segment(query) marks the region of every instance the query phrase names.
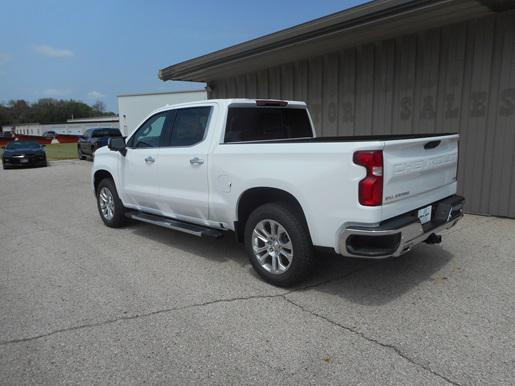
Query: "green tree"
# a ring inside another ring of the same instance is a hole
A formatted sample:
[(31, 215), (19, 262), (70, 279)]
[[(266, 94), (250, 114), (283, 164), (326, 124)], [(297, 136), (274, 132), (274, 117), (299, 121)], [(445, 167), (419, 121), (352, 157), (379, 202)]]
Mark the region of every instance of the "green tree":
[(43, 98), (31, 104), (24, 100), (11, 100), (5, 105), (0, 104), (0, 125), (28, 123), (62, 123), (72, 118), (85, 118), (95, 116), (109, 116), (115, 114), (111, 112), (105, 112), (105, 104), (98, 100), (92, 107), (80, 101), (72, 100), (59, 100), (51, 98)]
[(30, 104), (23, 100), (12, 100), (8, 102), (7, 107), (10, 111), (10, 115), (13, 120), (18, 119), (26, 122), (30, 121)]
[(12, 120), (10, 111), (6, 106), (0, 105), (0, 125), (5, 125), (10, 124)]
[(99, 100), (97, 100), (92, 106), (93, 109), (101, 115), (105, 112), (106, 106), (105, 108), (105, 103)]

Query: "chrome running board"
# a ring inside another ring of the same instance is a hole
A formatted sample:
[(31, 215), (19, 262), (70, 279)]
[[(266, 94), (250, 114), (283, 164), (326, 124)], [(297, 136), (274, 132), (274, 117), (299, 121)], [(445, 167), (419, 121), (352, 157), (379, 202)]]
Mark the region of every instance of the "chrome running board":
[(199, 237), (221, 238), (225, 232), (219, 230), (195, 224), (180, 221), (165, 217), (141, 212), (129, 212), (125, 215), (132, 219), (175, 230)]

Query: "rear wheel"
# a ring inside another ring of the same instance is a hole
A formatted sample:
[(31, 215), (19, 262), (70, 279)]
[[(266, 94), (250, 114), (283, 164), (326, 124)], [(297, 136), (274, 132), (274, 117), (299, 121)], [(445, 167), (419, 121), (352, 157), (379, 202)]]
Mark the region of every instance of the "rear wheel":
[(269, 203), (259, 207), (251, 213), (245, 227), (245, 246), (251, 263), (260, 276), (271, 284), (279, 286), (291, 286), (305, 279), (311, 271), (313, 266), (312, 247), (310, 235), (302, 215), (296, 208), (286, 203)]
[(100, 216), (105, 224), (110, 227), (117, 228), (127, 224), (127, 219), (125, 216), (125, 209), (119, 197), (113, 180), (109, 178), (105, 178), (99, 183), (96, 194), (97, 196), (97, 205)]
[(83, 154), (80, 148), (80, 146), (78, 146), (77, 151), (78, 155), (78, 159), (80, 160), (84, 160), (86, 158)]

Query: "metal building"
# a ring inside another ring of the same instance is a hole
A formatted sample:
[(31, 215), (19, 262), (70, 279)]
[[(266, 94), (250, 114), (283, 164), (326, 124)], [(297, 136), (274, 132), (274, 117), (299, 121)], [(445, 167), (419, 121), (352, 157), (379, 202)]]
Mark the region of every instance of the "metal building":
[(460, 193), (467, 197), (467, 212), (515, 217), (515, 0), (378, 0), (168, 67), (159, 71), (161, 80), (186, 80), (208, 82), (209, 98), (248, 97), (305, 100), (308, 104), (319, 135), (456, 132), (461, 133), (459, 168)]

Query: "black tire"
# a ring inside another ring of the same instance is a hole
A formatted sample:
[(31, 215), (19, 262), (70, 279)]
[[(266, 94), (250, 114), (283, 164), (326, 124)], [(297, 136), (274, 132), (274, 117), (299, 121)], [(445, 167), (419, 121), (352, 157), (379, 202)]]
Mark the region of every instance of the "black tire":
[[(309, 232), (302, 214), (296, 207), (287, 203), (279, 202), (275, 202), (265, 204), (255, 209), (250, 215), (245, 225), (244, 238), (245, 247), (252, 265), (257, 272), (264, 280), (273, 285), (283, 287), (291, 286), (305, 280), (312, 271), (314, 261), (313, 256), (313, 248)], [(291, 243), (293, 257), (285, 272), (279, 273), (273, 273), (266, 269), (258, 260), (253, 249), (253, 234), (256, 226), (266, 220), (272, 220), (282, 226), (286, 231)]]
[(83, 154), (79, 146), (78, 145), (77, 151), (78, 155), (78, 159), (80, 160), (84, 160), (86, 158)]
[[(118, 228), (124, 226), (129, 221), (125, 215), (126, 210), (121, 201), (119, 197), (113, 180), (109, 178), (104, 178), (106, 179), (101, 180), (97, 188), (96, 194), (97, 200), (97, 207), (101, 218), (105, 225), (109, 226), (107, 227)], [(101, 194), (105, 192), (105, 190), (109, 191), (112, 197), (112, 217), (110, 217), (106, 214), (104, 214), (101, 205)]]

